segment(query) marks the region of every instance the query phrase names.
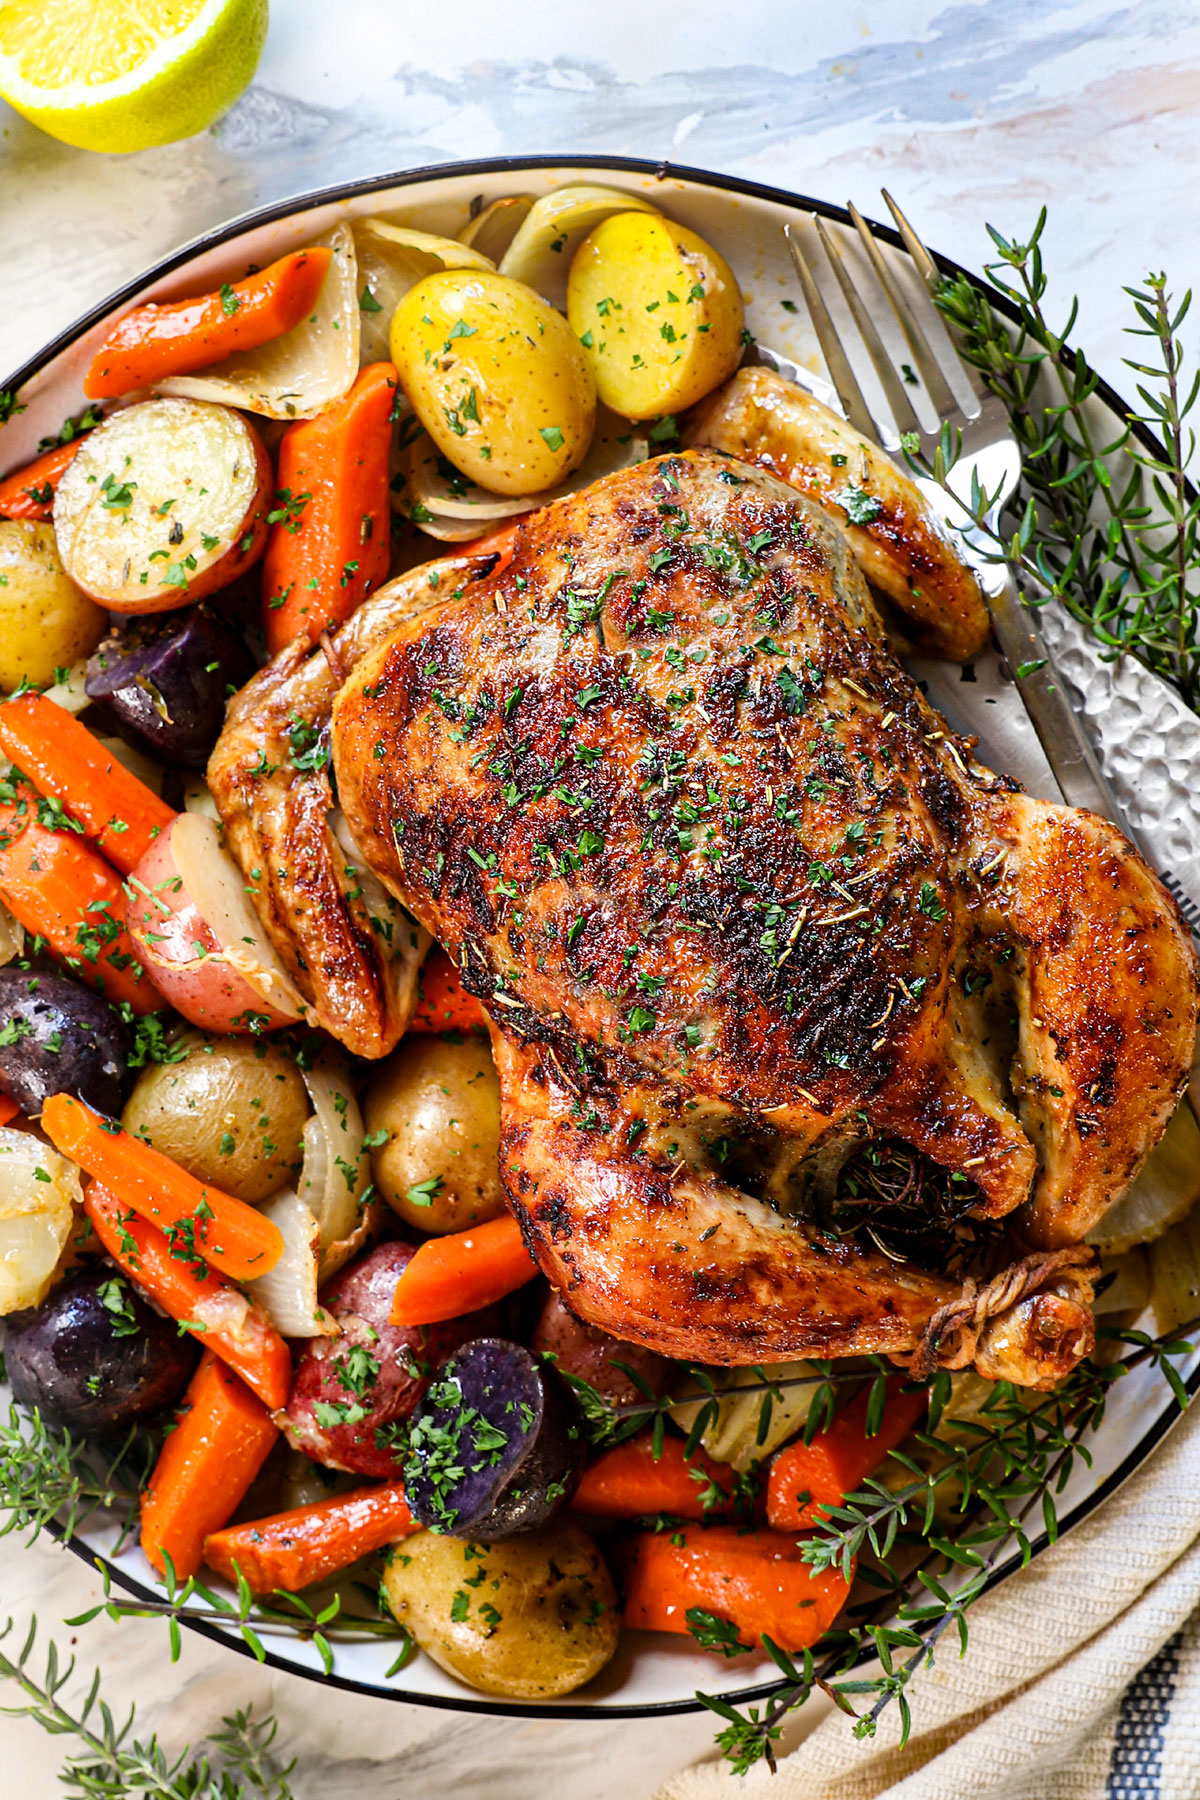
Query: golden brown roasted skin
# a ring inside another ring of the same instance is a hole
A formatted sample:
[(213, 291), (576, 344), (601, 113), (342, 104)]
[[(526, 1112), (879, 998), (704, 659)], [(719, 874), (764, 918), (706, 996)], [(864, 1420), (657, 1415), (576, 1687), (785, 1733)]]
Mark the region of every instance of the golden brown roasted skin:
[[(850, 1146), (865, 1136), (899, 1138), (978, 1184), (980, 1214), (1019, 1214), (1024, 1245), (1074, 1243), (1118, 1194), (1158, 1136), (1187, 1077), (1196, 1023), (1195, 957), (1173, 903), (1120, 833), (1099, 819), (1029, 799), (971, 760), (892, 658), (846, 537), (818, 507), (763, 471), (702, 450), (638, 466), (546, 508), (518, 528), (511, 564), (459, 588), (363, 655), (335, 702), (332, 742), (339, 794), (365, 862), (455, 957), (493, 1019), (506, 1113), (502, 1170), (532, 1250), (585, 1320), (669, 1354), (725, 1363), (911, 1348), (957, 1284), (830, 1233), (818, 1203)], [(986, 1007), (988, 980), (1020, 1021), (1011, 1094)]]
[(439, 599), (439, 579), (451, 586), (489, 567), (492, 559), (448, 558), (431, 580), (425, 567), (401, 576), (378, 591), (321, 648), (299, 641), (280, 653), (231, 701), (224, 730), (207, 767), (207, 782), (221, 813), (226, 841), (245, 871), (262, 923), (317, 1019), (355, 1054), (380, 1057), (396, 1044), (415, 1007), (419, 967), (431, 940), (370, 877), (353, 847), (339, 842), (330, 814), (334, 804), (329, 775), (329, 722), (336, 693), (362, 657)]
[(941, 521), (933, 514), (913, 481), (877, 446), (830, 409), (770, 368), (745, 368), (694, 411), (686, 433), (687, 442), (720, 449), (768, 469), (822, 506), (842, 527), (865, 577), (897, 608), (903, 630), (923, 653), (961, 661), (977, 653), (989, 639), (989, 620), (977, 580), (958, 555)]

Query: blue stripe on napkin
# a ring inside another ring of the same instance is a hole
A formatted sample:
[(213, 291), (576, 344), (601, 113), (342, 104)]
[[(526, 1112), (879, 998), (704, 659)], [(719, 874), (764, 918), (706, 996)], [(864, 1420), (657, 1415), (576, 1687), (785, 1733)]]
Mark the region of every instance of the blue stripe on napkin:
[(1179, 1663), (1179, 1638), (1178, 1634), (1142, 1669), (1127, 1688), (1120, 1707), (1106, 1789), (1107, 1800), (1157, 1800), (1161, 1793), (1161, 1769), (1165, 1730), (1169, 1722)]

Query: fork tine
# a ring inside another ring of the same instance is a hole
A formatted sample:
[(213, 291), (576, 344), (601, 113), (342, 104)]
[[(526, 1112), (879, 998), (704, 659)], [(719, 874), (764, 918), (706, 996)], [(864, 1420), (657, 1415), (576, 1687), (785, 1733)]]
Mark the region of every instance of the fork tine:
[(913, 261), (931, 293), (935, 295), (941, 280), (941, 273), (931, 255), (887, 189), (883, 188), (881, 193), (892, 215), (898, 230)]
[(821, 219), (817, 217), (814, 222), (819, 239), (883, 389), (897, 430), (901, 433), (920, 430), (921, 426), (899, 376), (872, 320), (844, 264), (841, 253)]
[(797, 273), (828, 370), (849, 422), (855, 429), (873, 441), (878, 441), (878, 432), (832, 320), (789, 224), (785, 224), (782, 229)]
[[(887, 188), (880, 189), (907, 250), (923, 279), (932, 297), (936, 298), (942, 279), (941, 271)], [(969, 363), (960, 355), (948, 329), (947, 334), (973, 394), (981, 406), (987, 397), (986, 391)]]
[(875, 274), (896, 318), (937, 413), (943, 417), (958, 411), (957, 404), (940, 365), (908, 300), (899, 287), (866, 221), (852, 201), (847, 203), (847, 208)]

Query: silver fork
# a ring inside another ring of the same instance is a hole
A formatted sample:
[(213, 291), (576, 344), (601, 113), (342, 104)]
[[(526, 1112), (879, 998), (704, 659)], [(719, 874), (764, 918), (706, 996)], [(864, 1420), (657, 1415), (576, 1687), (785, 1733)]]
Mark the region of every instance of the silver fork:
[[(958, 360), (974, 400), (973, 412), (961, 407), (917, 317), (863, 216), (852, 203), (847, 209), (874, 273), (896, 319), (938, 417), (938, 429), (926, 430), (914, 410), (909, 395), (832, 235), (819, 217), (813, 217), (814, 228), (892, 413), (892, 422), (873, 415), (796, 235), (786, 223), (784, 233), (833, 385), (849, 423), (890, 453), (900, 449), (900, 434), (915, 434), (926, 460), (931, 462), (945, 424), (961, 435), (961, 453), (948, 476), (949, 491), (965, 502), (974, 474), (991, 502), (985, 520), (993, 528), (1020, 475), (1020, 458), (1001, 400), (982, 387), (967, 362)], [(998, 645), (1065, 801), (1104, 815), (1133, 836), (1069, 700), (1033, 614), (1022, 603), (1013, 577), (1003, 564), (986, 561), (978, 535), (963, 511), (967, 527), (959, 530), (980, 581)], [(937, 265), (886, 189), (882, 193), (919, 275), (933, 295), (942, 277)], [(939, 500), (938, 488), (923, 482)]]

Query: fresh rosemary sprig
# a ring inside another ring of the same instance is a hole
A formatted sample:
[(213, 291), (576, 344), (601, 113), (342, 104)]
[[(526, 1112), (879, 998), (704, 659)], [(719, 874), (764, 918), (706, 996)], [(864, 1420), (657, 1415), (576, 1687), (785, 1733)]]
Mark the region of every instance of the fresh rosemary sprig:
[[(1152, 340), (1159, 361), (1125, 360), (1137, 376), (1142, 411), (1131, 409), (1115, 435), (1098, 437), (1097, 376), (1081, 350), (1069, 343), (1079, 305), (1073, 300), (1061, 330), (1053, 329), (1043, 308), (1047, 285), (1040, 243), (1047, 219), (1044, 207), (1027, 242), (1014, 241), (987, 227), (999, 256), (985, 270), (1017, 312), (1015, 327), (993, 308), (987, 290), (964, 275), (945, 281), (936, 300), (966, 359), (1004, 404), (1023, 460), (1021, 478), (997, 530), (986, 521), (991, 499), (977, 490), (963, 509), (981, 537), (1037, 590), (1026, 603), (1058, 599), (1093, 632), (1109, 658), (1130, 652), (1175, 686), (1192, 709), (1200, 708), (1200, 503), (1188, 480), (1195, 439), (1188, 422), (1200, 392), (1200, 374), (1185, 382), (1179, 331), (1191, 305), (1190, 291), (1176, 307), (1163, 275), (1149, 275), (1142, 288), (1127, 288), (1138, 320), (1129, 333)], [(942, 478), (934, 465), (954, 463), (953, 435), (946, 431), (939, 452), (921, 470)], [(916, 443), (905, 446), (912, 461)]]
[[(929, 1458), (927, 1467), (900, 1450), (890, 1458), (912, 1478), (893, 1486), (875, 1478), (827, 1512), (804, 1550), (815, 1570), (837, 1568), (847, 1572), (860, 1557), (859, 1577), (882, 1592), (850, 1628), (823, 1638), (821, 1661), (806, 1651), (798, 1664), (766, 1638), (763, 1645), (785, 1679), (766, 1704), (741, 1711), (720, 1697), (698, 1693), (696, 1698), (725, 1721), (716, 1741), (736, 1774), (763, 1760), (774, 1767), (774, 1749), (785, 1719), (819, 1687), (856, 1720), (856, 1735), (873, 1736), (879, 1716), (894, 1701), (900, 1713), (902, 1745), (912, 1723), (907, 1688), (918, 1670), (930, 1664), (943, 1633), (953, 1625), (962, 1653), (968, 1644), (966, 1612), (1011, 1557), (1023, 1567), (1032, 1553), (1030, 1517), (1037, 1511), (1051, 1543), (1059, 1531), (1054, 1495), (1062, 1491), (1077, 1459), (1090, 1463), (1085, 1435), (1101, 1424), (1110, 1387), (1133, 1369), (1151, 1362), (1167, 1381), (1181, 1410), (1188, 1404), (1188, 1394), (1171, 1360), (1193, 1352), (1184, 1334), (1200, 1324), (1197, 1318), (1164, 1339), (1132, 1331), (1103, 1333), (1133, 1352), (1107, 1364), (1084, 1363), (1053, 1392), (1030, 1401), (1008, 1384), (998, 1384), (976, 1421), (956, 1421), (954, 1439), (935, 1435), (951, 1387), (948, 1375), (933, 1378), (929, 1429), (916, 1437)], [(937, 1495), (949, 1488), (964, 1528), (955, 1535), (938, 1520)], [(879, 1673), (854, 1676), (852, 1671), (872, 1652), (880, 1665)]]
[[(186, 1750), (170, 1761), (153, 1735), (145, 1742), (133, 1735), (134, 1709), (119, 1727), (100, 1692), (100, 1671), (96, 1672), (82, 1701), (73, 1711), (60, 1696), (74, 1671), (74, 1657), (63, 1666), (53, 1640), (45, 1648), (45, 1673), (40, 1680), (30, 1670), (38, 1632), (35, 1619), (16, 1658), (0, 1650), (0, 1677), (17, 1682), (27, 1699), (23, 1705), (0, 1708), (5, 1715), (31, 1717), (52, 1734), (74, 1736), (84, 1748), (68, 1758), (61, 1777), (67, 1792), (86, 1800), (123, 1800), (136, 1794), (158, 1800), (296, 1800), (287, 1779), (292, 1765), (282, 1769), (271, 1751), (277, 1728), (275, 1720), (255, 1720), (249, 1710), (224, 1719), (222, 1731), (209, 1736), (199, 1757)], [(11, 1618), (0, 1631), (0, 1640), (10, 1635), (13, 1624)]]

